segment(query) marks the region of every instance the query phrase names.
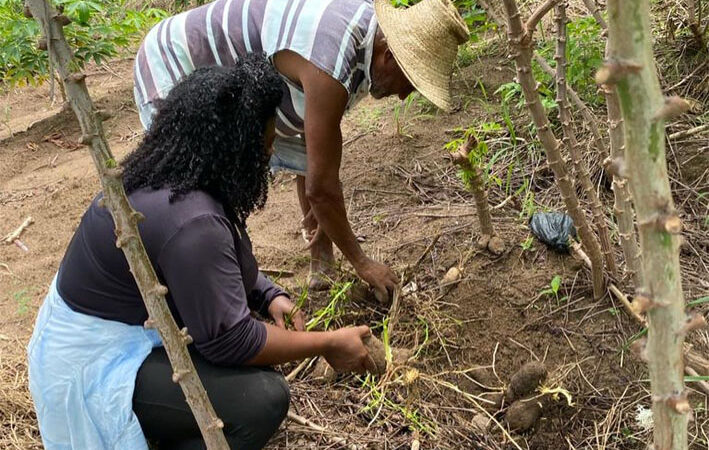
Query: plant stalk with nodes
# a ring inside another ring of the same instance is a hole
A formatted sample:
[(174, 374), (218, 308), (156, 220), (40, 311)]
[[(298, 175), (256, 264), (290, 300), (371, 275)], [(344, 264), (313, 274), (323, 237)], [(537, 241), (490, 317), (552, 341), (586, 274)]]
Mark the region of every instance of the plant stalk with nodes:
[(504, 252), (504, 243), (494, 232), (487, 193), (483, 174), (478, 164), (471, 163), (471, 157), (480, 144), (472, 131), (468, 136), (464, 144), (451, 154), (452, 161), (457, 166), (466, 174), (465, 178), (474, 197), (478, 217), (481, 229), (481, 236), (477, 243), (480, 248), (487, 249), (493, 254), (498, 255)]
[(229, 448), (222, 430), (224, 424), (217, 416), (207, 396), (187, 350), (187, 346), (192, 340), (185, 328), (179, 330), (164, 299), (168, 288), (161, 285), (145, 250), (137, 225), (143, 216), (132, 208), (125, 193), (122, 181), (122, 173), (109, 148), (102, 126), (103, 119), (94, 106), (85, 83), (85, 74), (74, 71), (73, 53), (64, 36), (63, 27), (69, 23), (68, 19), (53, 8), (47, 0), (26, 0), (26, 14), (33, 16), (41, 26), (50, 60), (57, 71), (64, 85), (67, 98), (78, 120), (82, 133), (80, 143), (89, 146), (101, 183), (104, 197), (101, 202), (109, 209), (116, 226), (116, 246), (122, 249), (146, 306), (150, 318), (145, 323), (145, 328), (157, 328), (174, 371), (172, 381), (179, 383), (198, 424), (207, 448), (211, 450), (225, 450)]
[(626, 169), (636, 211), (642, 256), (641, 263), (645, 284), (637, 294), (634, 303), (638, 311), (646, 312), (649, 326), (647, 343), (643, 352), (647, 357), (652, 392), (654, 427), (654, 449), (687, 449), (687, 433), (688, 415), (691, 410), (684, 384), (683, 342), (687, 332), (706, 324), (701, 316), (688, 318), (685, 312), (679, 260), (681, 222), (673, 202), (667, 170), (665, 150), (665, 121), (687, 110), (689, 106), (687, 102), (677, 97), (663, 97), (657, 76), (652, 47), (653, 34), (650, 25), (650, 6), (648, 0), (608, 0), (609, 31), (609, 54), (605, 64), (597, 74), (597, 82), (617, 91), (624, 125), (625, 158), (621, 163)]
[[(604, 167), (613, 176), (612, 188), (614, 195), (614, 211), (618, 226), (619, 239), (623, 253), (626, 266), (626, 272), (632, 276), (635, 289), (642, 288), (643, 284), (642, 272), (639, 268), (640, 262), (640, 256), (634, 224), (634, 213), (630, 191), (625, 175), (625, 169), (622, 165), (624, 151), (623, 142), (623, 122), (620, 111), (620, 107), (615, 90), (602, 84), (600, 88), (605, 97), (608, 116), (608, 125), (610, 141), (610, 154), (604, 162)], [(587, 7), (602, 29), (604, 34), (607, 34), (608, 25), (598, 12), (594, 0), (583, 0)], [(609, 51), (609, 46), (607, 41), (606, 46), (606, 57)]]
[(581, 152), (581, 145), (578, 141), (574, 130), (572, 116), (567, 94), (566, 71), (567, 65), (566, 56), (567, 26), (568, 20), (566, 14), (566, 1), (560, 1), (555, 7), (555, 20), (557, 33), (555, 58), (556, 62), (556, 72), (555, 77), (557, 92), (556, 100), (559, 108), (559, 117), (564, 137), (562, 141), (567, 149), (584, 193), (591, 207), (594, 226), (599, 238), (607, 270), (614, 278), (617, 274), (617, 268), (604, 212), (603, 207), (590, 176), (588, 169)]
[(566, 207), (575, 224), (592, 264), (591, 272), (594, 298), (601, 298), (605, 292), (603, 265), (603, 261), (599, 242), (591, 229), (579, 204), (578, 198), (566, 164), (561, 155), (560, 149), (562, 145), (551, 130), (549, 121), (537, 91), (537, 84), (532, 73), (531, 62), (533, 55), (533, 32), (536, 25), (546, 12), (550, 11), (556, 4), (558, 0), (548, 0), (535, 11), (525, 24), (522, 23), (521, 16), (515, 0), (503, 0), (504, 6), (507, 14), (508, 24), (508, 34), (511, 51), (510, 57), (514, 59), (517, 71), (517, 81), (521, 86), (540, 140), (546, 151), (549, 166), (553, 172)]

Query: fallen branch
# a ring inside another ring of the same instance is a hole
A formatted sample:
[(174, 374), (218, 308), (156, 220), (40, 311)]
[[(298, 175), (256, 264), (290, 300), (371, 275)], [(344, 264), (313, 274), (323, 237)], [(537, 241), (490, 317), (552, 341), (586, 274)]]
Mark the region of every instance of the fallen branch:
[[(708, 382), (702, 380), (694, 381), (694, 383), (704, 392), (707, 397), (709, 397), (709, 383), (706, 383)], [(692, 368), (688, 366), (686, 366), (684, 370), (686, 375), (696, 377), (700, 375)]]
[[(330, 435), (330, 431), (326, 428), (319, 425), (306, 418), (299, 415), (291, 411), (288, 411), (287, 416), (289, 419), (301, 425), (309, 428), (321, 434), (335, 444), (346, 446), (348, 441), (344, 438)], [(353, 444), (348, 446), (348, 448), (353, 449), (358, 448)]]
[(21, 235), (27, 227), (28, 228), (33, 222), (34, 224), (34, 219), (29, 215), (22, 223), (19, 227), (7, 235), (3, 238), (3, 242), (8, 245), (13, 243), (20, 238)]
[(285, 378), (287, 382), (290, 382), (295, 379), (300, 372), (306, 367), (311, 360), (313, 358), (306, 358), (294, 369), (288, 374)]
[(73, 52), (66, 41), (62, 27), (67, 24), (65, 16), (61, 15), (45, 0), (25, 0), (30, 12), (39, 23), (46, 40), (49, 57), (64, 83), (67, 97), (80, 125), (81, 133), (80, 143), (90, 146), (91, 154), (98, 172), (103, 192), (102, 203), (109, 209), (116, 227), (116, 246), (122, 249), (146, 306), (150, 318), (145, 323), (146, 328), (157, 328), (174, 371), (172, 380), (179, 384), (194, 415), (208, 449), (225, 450), (229, 448), (222, 430), (224, 424), (217, 416), (208, 398), (185, 346), (192, 340), (185, 329), (179, 330), (164, 299), (168, 289), (160, 283), (143, 245), (137, 225), (143, 216), (132, 208), (125, 193), (121, 177), (121, 171), (110, 150), (103, 131), (102, 123), (86, 87), (85, 74), (72, 71)]
[[(685, 367), (703, 376), (709, 376), (709, 360), (705, 358), (698, 353), (689, 345), (685, 344), (683, 349)], [(621, 303), (628, 314), (641, 326), (647, 327), (647, 322), (636, 310), (626, 296), (616, 285), (611, 282), (608, 285), (609, 290)], [(590, 269), (590, 260), (578, 243), (572, 243), (570, 246), (572, 254), (581, 260)]]
[(702, 125), (682, 131), (671, 134), (667, 137), (671, 140), (683, 138), (691, 136), (709, 130), (709, 124), (704, 124), (706, 125)]
[(293, 277), (295, 275), (294, 272), (287, 270), (275, 268), (259, 268), (259, 271), (265, 275), (278, 277), (285, 278)]

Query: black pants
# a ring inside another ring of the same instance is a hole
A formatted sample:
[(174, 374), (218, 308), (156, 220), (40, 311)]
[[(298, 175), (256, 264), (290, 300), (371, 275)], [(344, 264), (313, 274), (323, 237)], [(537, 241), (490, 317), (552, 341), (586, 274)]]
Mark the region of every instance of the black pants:
[[(218, 416), (224, 423), (224, 433), (231, 448), (241, 450), (263, 448), (269, 439), (277, 430), (288, 411), (290, 398), (288, 385), (282, 375), (268, 368), (242, 367), (231, 368), (216, 366), (208, 362), (195, 351), (189, 351), (197, 371)], [(160, 449), (188, 450), (205, 448), (198, 426), (178, 384), (171, 382), (172, 370), (164, 348), (159, 346), (148, 356), (138, 372), (133, 400), (133, 409), (147, 438), (157, 443)]]

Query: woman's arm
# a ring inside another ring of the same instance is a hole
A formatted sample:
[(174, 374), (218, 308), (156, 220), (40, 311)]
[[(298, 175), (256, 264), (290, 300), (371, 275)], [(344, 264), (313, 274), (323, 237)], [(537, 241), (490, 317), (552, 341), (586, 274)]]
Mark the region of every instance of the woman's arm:
[[(217, 216), (202, 216), (185, 224), (163, 249), (159, 259), (159, 265), (178, 313), (194, 340), (195, 347), (210, 362), (223, 365), (272, 365), (322, 354), (337, 371), (362, 371), (376, 368), (362, 341), (362, 337), (370, 334), (368, 327), (364, 326), (328, 332), (313, 332), (291, 331), (257, 321), (250, 315), (238, 260), (227, 220)], [(285, 323), (284, 316), (292, 311), (294, 305), (285, 297), (276, 296), (269, 306), (269, 312), (277, 322)], [(304, 321), (295, 314), (294, 323), (302, 327)]]
[(362, 339), (372, 333), (367, 326), (344, 328), (335, 331), (321, 332), (310, 332), (290, 331), (266, 323), (267, 336), (265, 345), (257, 355), (245, 363), (258, 366), (279, 364), (308, 357), (319, 356), (324, 356), (330, 365), (338, 372), (352, 372), (363, 373), (367, 371), (376, 372), (376, 366), (363, 343)]

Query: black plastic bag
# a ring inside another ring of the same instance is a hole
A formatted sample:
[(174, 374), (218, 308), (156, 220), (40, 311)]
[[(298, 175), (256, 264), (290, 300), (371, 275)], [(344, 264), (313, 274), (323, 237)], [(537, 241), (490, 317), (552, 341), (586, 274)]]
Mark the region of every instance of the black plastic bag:
[(555, 212), (550, 212), (546, 213), (535, 213), (530, 220), (529, 226), (532, 232), (538, 239), (558, 252), (564, 253), (568, 253), (568, 242), (571, 237), (575, 238), (577, 234), (572, 218), (566, 214)]

